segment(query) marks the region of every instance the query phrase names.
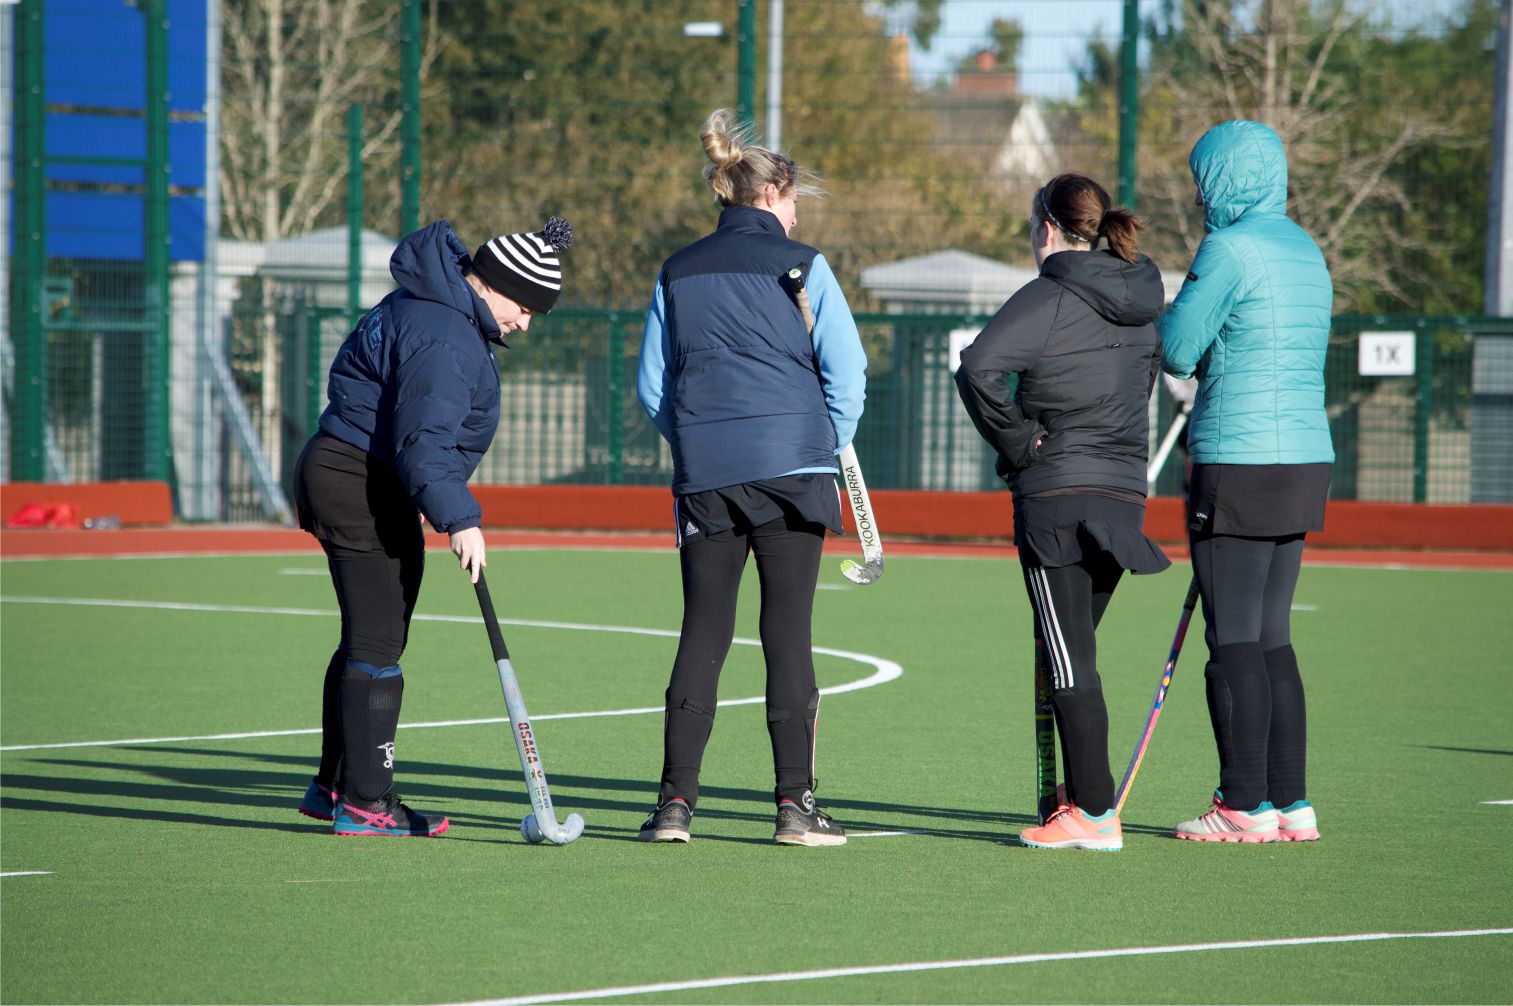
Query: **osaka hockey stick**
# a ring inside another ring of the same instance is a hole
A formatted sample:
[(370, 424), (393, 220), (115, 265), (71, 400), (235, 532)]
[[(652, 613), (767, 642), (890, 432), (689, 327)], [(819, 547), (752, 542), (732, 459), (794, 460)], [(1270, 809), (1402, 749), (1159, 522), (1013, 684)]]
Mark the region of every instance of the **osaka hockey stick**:
[[(861, 468), (853, 444), (847, 444), (839, 455), (839, 463), (853, 519), (854, 526), (862, 547), (863, 563), (859, 564), (851, 559), (842, 560), (842, 573), (853, 582), (864, 585), (874, 582), (882, 576), (884, 564), (883, 549)], [(795, 267), (787, 273), (795, 301), (801, 313), (807, 331), (813, 335), (814, 319), (801, 268)]]
[(1035, 642), (1034, 676), (1035, 682), (1034, 729), (1036, 748), (1036, 770), (1037, 814), (1041, 824), (1046, 824), (1055, 813), (1060, 801), (1057, 797), (1057, 778), (1054, 710), (1047, 654), (1043, 639), (1037, 634)]
[(533, 844), (546, 840), (556, 845), (567, 845), (581, 836), (585, 821), (578, 813), (571, 813), (562, 825), (556, 819), (539, 751), (504, 639), (501, 634), (484, 575), (480, 572), (475, 589), (492, 648), (533, 813), (527, 815), (521, 825), (521, 834)]
[(1119, 788), (1114, 807), (1115, 813), (1121, 812), (1146, 751), (1163, 708), (1165, 698), (1171, 682), (1190, 621), (1199, 598), (1199, 586), (1196, 575), (1190, 583), (1170, 652), (1157, 688), (1156, 695), (1143, 730)]

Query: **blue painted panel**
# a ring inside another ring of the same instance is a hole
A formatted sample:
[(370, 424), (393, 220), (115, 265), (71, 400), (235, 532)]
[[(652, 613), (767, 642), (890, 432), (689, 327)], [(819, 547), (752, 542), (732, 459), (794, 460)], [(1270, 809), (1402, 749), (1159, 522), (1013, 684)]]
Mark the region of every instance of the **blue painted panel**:
[[(140, 109), (145, 106), (146, 70), (145, 28), (141, 12), (117, 0), (51, 0), (45, 7), (46, 81), (48, 104)], [(206, 94), (206, 20), (203, 0), (168, 0), (168, 28), (170, 108), (182, 111), (203, 111)]]
[(169, 129), (170, 185), (177, 187), (201, 189), (205, 186), (206, 160), (205, 153), (206, 131), (204, 122), (190, 122), (170, 121)]
[[(140, 159), (145, 157), (145, 120), (141, 118), (63, 115), (54, 113), (47, 116), (46, 131), (47, 153), (49, 157), (86, 156), (118, 157)], [(143, 185), (144, 168), (131, 166), (94, 166), (52, 161), (47, 166), (48, 181), (63, 181)]]
[[(134, 261), (143, 260), (144, 200), (140, 195), (91, 192), (49, 192), (47, 209), (49, 224), (48, 253), (51, 258), (83, 258)], [(202, 259), (204, 254), (203, 235), (205, 206), (203, 198), (176, 197), (170, 200), (169, 216), (170, 238), (170, 258), (175, 261)]]

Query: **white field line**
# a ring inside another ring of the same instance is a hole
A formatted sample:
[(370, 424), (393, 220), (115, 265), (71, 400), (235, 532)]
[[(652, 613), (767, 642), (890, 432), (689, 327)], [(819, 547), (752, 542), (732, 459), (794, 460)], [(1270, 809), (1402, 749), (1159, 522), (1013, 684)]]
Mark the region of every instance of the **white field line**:
[(647, 995), (734, 986), (904, 973), (1051, 962), (1282, 947), (1414, 939), (1447, 938), (1513, 934), (1513, 928), (1423, 932), (1370, 933), (1138, 947), (1018, 955), (835, 968), (666, 982), (559, 993), (471, 1001), (465, 1006), (517, 1006), (638, 995)]
[(279, 570), (280, 575), (299, 575), (322, 576), (330, 576), (328, 568), (304, 567), (298, 568), (284, 568)]
[(1513, 805), (1513, 799), (1508, 800), (1503, 800), (1481, 801), (1485, 805)]
[(52, 875), (53, 871), (4, 871), (0, 873), (0, 877), (35, 876)]
[(858, 832), (852, 832), (848, 833), (848, 838), (894, 837), (903, 836), (919, 835), (925, 833), (919, 830), (898, 830), (894, 831)]
[[(1311, 612), (1315, 612), (1320, 610), (1318, 605), (1293, 603), (1291, 606), (1291, 611)], [(323, 570), (317, 572), (326, 572)]]
[[(18, 596), (0, 596), (0, 603), (89, 606), (216, 613), (240, 613), (337, 618), (339, 612), (308, 609), (102, 599), (77, 599)], [(223, 733), (211, 735), (162, 737), (0, 746), (0, 751), (11, 751), (206, 741), (320, 734), (320, 728)], [(872, 666), (873, 673), (860, 679), (819, 689), (821, 695), (843, 694), (891, 682), (903, 675), (902, 667), (895, 661), (856, 652), (814, 645), (811, 652)], [(498, 619), (501, 625), (582, 631), (623, 633), (677, 639), (680, 632), (673, 630), (532, 620)], [(619, 709), (545, 714), (530, 717), (536, 721), (664, 713), (664, 706)], [(508, 723), (508, 717), (483, 718), (399, 724), (400, 730)], [(415, 614), (413, 620), (477, 625), (482, 621), (478, 616)], [(720, 701), (721, 707), (764, 703), (763, 695)], [(760, 646), (760, 640), (736, 636), (734, 644)]]

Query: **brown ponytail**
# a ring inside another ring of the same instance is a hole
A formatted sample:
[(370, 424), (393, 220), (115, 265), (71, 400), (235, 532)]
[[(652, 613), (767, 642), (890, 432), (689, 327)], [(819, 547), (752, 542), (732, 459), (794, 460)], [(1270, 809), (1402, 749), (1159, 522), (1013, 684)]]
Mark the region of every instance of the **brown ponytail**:
[(1122, 208), (1112, 208), (1103, 215), (1101, 227), (1103, 236), (1107, 241), (1110, 249), (1114, 254), (1126, 262), (1134, 263), (1137, 253), (1137, 233), (1145, 227), (1144, 223), (1132, 213)]
[(1111, 207), (1112, 201), (1105, 190), (1088, 176), (1067, 172), (1052, 179), (1036, 194), (1034, 212), (1075, 241), (1096, 247), (1100, 239), (1106, 239), (1111, 252), (1126, 262), (1134, 263), (1137, 253), (1137, 234), (1146, 225), (1128, 210)]

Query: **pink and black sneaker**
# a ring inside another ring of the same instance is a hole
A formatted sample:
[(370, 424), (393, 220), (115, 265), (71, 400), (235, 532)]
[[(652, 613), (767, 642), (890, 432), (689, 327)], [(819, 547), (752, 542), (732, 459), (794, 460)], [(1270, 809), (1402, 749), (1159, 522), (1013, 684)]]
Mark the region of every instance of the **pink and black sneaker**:
[(298, 806), (299, 813), (321, 821), (332, 821), (338, 799), (336, 791), (313, 778)]
[(369, 803), (348, 798), (340, 799), (334, 816), (333, 830), (336, 835), (357, 836), (410, 837), (432, 837), (444, 833), (449, 827), (449, 818), (439, 815), (424, 815), (405, 806), (397, 795), (392, 793), (383, 799)]

